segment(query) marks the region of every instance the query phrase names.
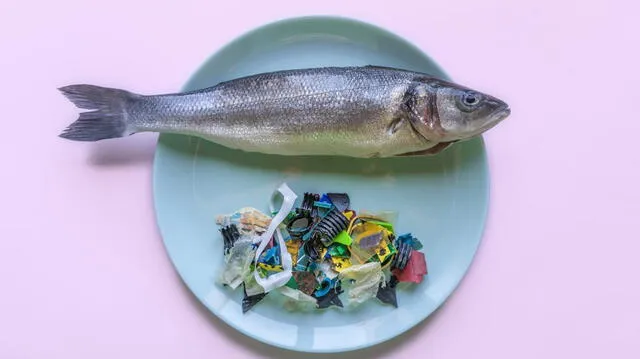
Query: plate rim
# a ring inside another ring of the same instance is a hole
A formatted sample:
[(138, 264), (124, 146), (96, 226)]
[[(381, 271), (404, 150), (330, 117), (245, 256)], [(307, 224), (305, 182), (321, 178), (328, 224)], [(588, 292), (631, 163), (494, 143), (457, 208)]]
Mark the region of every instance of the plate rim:
[[(257, 337), (252, 333), (237, 326), (233, 323), (224, 319), (204, 301), (194, 293), (184, 275), (171, 255), (167, 246), (166, 237), (160, 221), (158, 186), (159, 168), (157, 164), (163, 151), (161, 145), (164, 139), (169, 137), (165, 134), (158, 134), (156, 142), (156, 148), (154, 152), (152, 174), (152, 188), (154, 217), (157, 230), (162, 242), (165, 253), (184, 286), (192, 297), (196, 299), (198, 303), (207, 309), (209, 315), (215, 316), (219, 321), (248, 338), (273, 347), (300, 353), (346, 353), (373, 347), (388, 342), (405, 334), (430, 318), (445, 305), (468, 275), (469, 269), (477, 258), (479, 248), (484, 240), (490, 204), (491, 180), (488, 154), (484, 136), (477, 136), (482, 153), (484, 188), (481, 195), (484, 204), (479, 214), (481, 221), (477, 229), (478, 233), (478, 240), (473, 251), (472, 257), (464, 269), (463, 273), (451, 289), (444, 297), (443, 301), (432, 311), (423, 317), (407, 326), (402, 328), (395, 334), (359, 345), (343, 348), (324, 348), (302, 349)], [(430, 56), (409, 40), (375, 23), (351, 17), (335, 15), (301, 15), (282, 18), (255, 26), (224, 42), (202, 60), (180, 88), (180, 91), (185, 91), (196, 78), (205, 65), (217, 57), (224, 50), (260, 32), (276, 27), (297, 22), (314, 21), (333, 21), (370, 28), (381, 33), (411, 49), (430, 61), (434, 68), (444, 75), (445, 79), (450, 79), (449, 74)]]

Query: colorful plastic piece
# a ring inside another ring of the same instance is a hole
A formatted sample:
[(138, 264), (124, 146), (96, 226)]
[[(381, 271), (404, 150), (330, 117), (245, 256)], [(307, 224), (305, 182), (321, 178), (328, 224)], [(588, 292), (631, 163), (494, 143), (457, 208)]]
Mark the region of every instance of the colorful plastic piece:
[(427, 274), (426, 260), (425, 259), (424, 253), (414, 250), (410, 253), (410, 257), (404, 269), (394, 269), (392, 272), (397, 278), (400, 282), (408, 282), (421, 283), (423, 279), (423, 276)]

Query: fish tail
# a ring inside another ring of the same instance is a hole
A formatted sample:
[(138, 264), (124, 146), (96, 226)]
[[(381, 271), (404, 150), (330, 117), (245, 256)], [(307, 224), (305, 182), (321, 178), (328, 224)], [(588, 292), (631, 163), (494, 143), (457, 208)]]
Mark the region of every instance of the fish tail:
[(138, 95), (122, 90), (83, 84), (77, 84), (59, 88), (63, 95), (73, 103), (77, 108), (92, 110), (80, 113), (79, 118), (65, 129), (59, 136), (66, 139), (77, 141), (96, 141), (127, 136), (135, 132), (132, 125), (128, 119), (127, 107), (134, 101)]

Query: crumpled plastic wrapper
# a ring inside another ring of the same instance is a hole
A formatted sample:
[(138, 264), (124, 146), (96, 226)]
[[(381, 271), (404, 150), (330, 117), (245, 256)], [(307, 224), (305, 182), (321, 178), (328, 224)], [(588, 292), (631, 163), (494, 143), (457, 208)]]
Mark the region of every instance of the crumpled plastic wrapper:
[(255, 237), (262, 235), (267, 229), (271, 221), (271, 217), (256, 209), (251, 207), (244, 207), (231, 214), (216, 216), (216, 223), (221, 226), (228, 226), (232, 224), (235, 224), (240, 234), (244, 236)]
[(244, 284), (247, 297), (248, 296), (252, 296), (260, 294), (265, 293), (265, 291), (263, 287), (256, 281), (255, 276), (251, 275), (250, 275), (244, 279)]
[[(359, 305), (376, 296), (380, 285), (385, 286), (385, 276), (379, 262), (371, 262), (366, 264), (354, 265), (345, 269), (339, 274), (339, 278), (342, 280), (343, 286), (346, 290), (349, 299), (349, 303), (353, 305)], [(351, 283), (351, 279), (356, 282)]]
[(306, 311), (315, 309), (317, 303), (315, 298), (304, 293), (298, 290), (284, 286), (277, 289), (285, 298), (284, 307), (286, 310), (293, 311)]
[(251, 239), (246, 237), (241, 237), (233, 246), (225, 257), (225, 265), (221, 275), (220, 281), (233, 289), (235, 289), (251, 274), (250, 267), (255, 255), (255, 250)]

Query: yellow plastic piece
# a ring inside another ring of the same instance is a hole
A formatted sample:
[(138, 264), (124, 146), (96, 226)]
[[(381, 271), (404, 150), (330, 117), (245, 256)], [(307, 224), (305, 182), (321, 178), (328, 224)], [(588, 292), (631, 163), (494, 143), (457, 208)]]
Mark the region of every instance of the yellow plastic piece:
[(392, 253), (389, 249), (388, 236), (385, 236), (380, 242), (380, 244), (376, 247), (375, 251), (379, 261), (382, 263), (389, 257), (393, 254)]
[(356, 212), (348, 210), (350, 211), (347, 211), (343, 212), (343, 215), (350, 221), (351, 221), (355, 214), (355, 213)]
[(279, 272), (283, 271), (283, 267), (280, 265), (271, 265), (259, 262), (258, 265), (261, 268), (269, 272)]
[(293, 263), (297, 263), (297, 257), (299, 252), (300, 244), (299, 240), (290, 240), (284, 243), (286, 243), (287, 250), (290, 255), (291, 255)]
[(339, 273), (343, 271), (343, 270), (352, 266), (352, 263), (350, 258), (340, 258), (332, 257), (331, 260), (333, 264), (333, 269), (337, 272)]

